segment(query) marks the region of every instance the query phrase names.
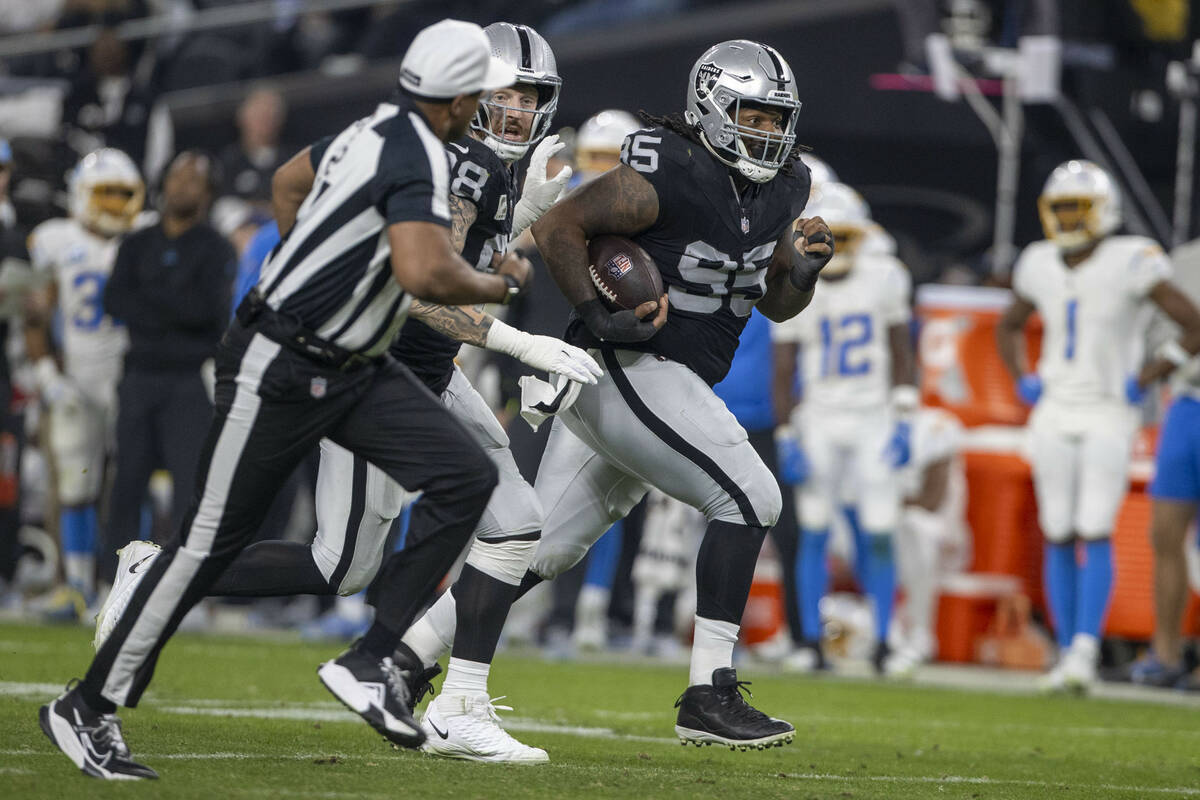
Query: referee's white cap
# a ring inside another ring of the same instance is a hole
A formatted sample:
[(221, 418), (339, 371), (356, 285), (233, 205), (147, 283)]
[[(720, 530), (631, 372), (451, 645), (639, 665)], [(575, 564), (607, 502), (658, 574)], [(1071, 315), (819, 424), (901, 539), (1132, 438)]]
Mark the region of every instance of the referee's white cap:
[(448, 99), (459, 95), (493, 90), (510, 86), (516, 81), (516, 70), (504, 61), (491, 55), (489, 42), (482, 28), (476, 24), (460, 20), (446, 19), (420, 31), (408, 48), (402, 62), (399, 83), (402, 88), (420, 97), (435, 99)]

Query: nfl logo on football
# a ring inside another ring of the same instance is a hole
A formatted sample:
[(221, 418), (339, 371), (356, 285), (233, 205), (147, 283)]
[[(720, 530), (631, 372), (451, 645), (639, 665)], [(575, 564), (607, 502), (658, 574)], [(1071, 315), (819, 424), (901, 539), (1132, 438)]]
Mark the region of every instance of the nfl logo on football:
[(608, 261), (605, 266), (611, 277), (615, 280), (619, 280), (632, 269), (632, 261), (624, 254), (618, 254)]
[(310, 385), (310, 395), (316, 399), (321, 399), (327, 394), (327, 379), (319, 376), (312, 378)]

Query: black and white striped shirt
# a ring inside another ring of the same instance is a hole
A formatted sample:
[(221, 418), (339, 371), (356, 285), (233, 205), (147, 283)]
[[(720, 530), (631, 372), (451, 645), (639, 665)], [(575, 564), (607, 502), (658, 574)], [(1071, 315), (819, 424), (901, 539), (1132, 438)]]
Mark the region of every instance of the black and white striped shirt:
[(264, 262), (257, 288), (271, 308), (290, 315), (319, 336), (350, 351), (372, 356), (384, 353), (405, 318), (411, 299), (392, 277), (387, 226), (403, 221), (426, 221), (449, 226), (448, 190), (449, 170), (444, 147), (415, 106), (405, 98), (381, 104), (371, 116), (360, 119), (328, 142), (314, 147), (316, 177), (313, 187), (298, 211), (295, 226)]

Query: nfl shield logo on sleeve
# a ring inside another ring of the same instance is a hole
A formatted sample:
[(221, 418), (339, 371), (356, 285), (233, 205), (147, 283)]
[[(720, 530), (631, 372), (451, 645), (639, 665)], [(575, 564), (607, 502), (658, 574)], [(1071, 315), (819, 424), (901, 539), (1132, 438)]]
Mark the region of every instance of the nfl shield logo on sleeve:
[(315, 399), (321, 399), (326, 395), (327, 389), (327, 378), (319, 376), (312, 378), (310, 385), (310, 394)]

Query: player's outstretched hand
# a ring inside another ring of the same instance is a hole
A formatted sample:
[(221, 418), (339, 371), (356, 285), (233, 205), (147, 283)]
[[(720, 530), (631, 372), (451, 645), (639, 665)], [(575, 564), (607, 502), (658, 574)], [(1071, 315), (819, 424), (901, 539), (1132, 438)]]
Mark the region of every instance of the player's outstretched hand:
[(779, 471), (779, 477), (786, 485), (797, 486), (805, 483), (809, 475), (810, 467), (806, 456), (801, 445), (790, 426), (781, 426), (776, 430), (775, 438)]
[(1028, 373), (1020, 378), (1017, 385), (1017, 393), (1020, 399), (1025, 405), (1030, 406), (1036, 405), (1042, 393), (1042, 382), (1039, 376), (1033, 373)]
[(911, 456), (911, 423), (906, 421), (897, 421), (892, 436), (885, 450), (885, 457), (890, 465), (896, 469), (903, 467), (909, 463)]
[(531, 335), (528, 346), (523, 355), (517, 356), (522, 362), (537, 369), (558, 374), (580, 383), (595, 384), (603, 374), (601, 367), (586, 351), (550, 336), (538, 335)]
[(632, 343), (645, 341), (653, 336), (666, 324), (668, 312), (668, 296), (664, 294), (656, 301), (649, 301), (640, 305), (637, 309), (610, 312), (598, 298), (576, 305), (576, 311), (590, 331), (602, 341), (616, 343)]
[(515, 238), (544, 214), (562, 195), (573, 172), (571, 166), (564, 166), (551, 178), (547, 173), (548, 160), (565, 147), (557, 134), (544, 138), (535, 148), (531, 157), (520, 199), (515, 206), (513, 214), (512, 237)]

